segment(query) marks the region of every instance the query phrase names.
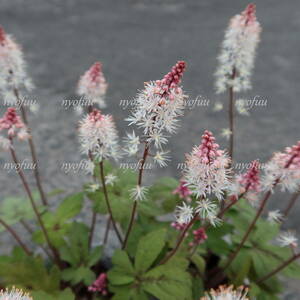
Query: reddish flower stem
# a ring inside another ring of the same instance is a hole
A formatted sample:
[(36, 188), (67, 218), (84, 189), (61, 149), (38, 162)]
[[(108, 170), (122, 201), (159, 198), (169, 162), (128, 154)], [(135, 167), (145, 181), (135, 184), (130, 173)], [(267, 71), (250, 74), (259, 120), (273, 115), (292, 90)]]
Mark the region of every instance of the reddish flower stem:
[(167, 263), (176, 253), (180, 247), (185, 238), (185, 236), (187, 232), (191, 227), (197, 219), (197, 215), (195, 215), (191, 221), (187, 224), (185, 228), (181, 233), (176, 245), (170, 253), (163, 259), (162, 260), (159, 264), (160, 265)]
[(100, 169), (100, 179), (102, 184), (103, 190), (104, 195), (106, 203), (111, 220), (113, 227), (120, 242), (122, 245), (123, 241), (121, 235), (117, 227), (110, 204), (107, 191), (105, 180), (104, 171), (103, 160), (99, 163)]
[[(53, 254), (55, 261), (59, 267), (62, 267), (62, 263), (60, 259), (58, 251), (52, 246), (48, 233), (42, 220), (39, 212), (32, 195), (31, 191), (24, 174), (22, 169), (18, 167), (17, 172), (23, 184), (25, 190), (29, 198), (32, 207), (42, 231), (46, 241)], [(12, 138), (10, 138), (11, 144), (10, 150), (11, 154), (13, 160), (16, 165), (19, 165), (19, 161), (17, 157), (16, 153), (13, 147), (13, 142)]]
[[(125, 237), (123, 244), (122, 249), (126, 249), (127, 244), (133, 225), (136, 213), (137, 205), (137, 200), (135, 200), (133, 206), (131, 214), (131, 216), (129, 224)], [(144, 151), (139, 171), (138, 180), (138, 185), (140, 186), (142, 183), (142, 179), (144, 167), (147, 157), (149, 153), (149, 145), (146, 141)]]
[[(41, 197), (42, 203), (46, 206), (48, 205), (48, 201), (41, 182), (39, 171), (38, 159), (37, 158), (35, 147), (32, 136), (28, 139), (28, 141), (30, 150), (33, 162), (35, 166), (34, 170), (33, 170), (37, 186)], [(28, 121), (26, 111), (20, 100), (18, 88), (17, 90), (15, 87), (14, 92), (16, 98), (21, 104), (20, 108), (23, 121), (27, 127), (31, 134), (31, 130), (28, 125)]]
[(293, 255), (291, 258), (284, 262), (279, 266), (275, 269), (261, 278), (254, 283), (259, 284), (270, 278), (282, 270), (286, 267), (291, 263), (300, 258), (300, 253)]
[(31, 251), (27, 248), (27, 246), (23, 243), (21, 239), (18, 235), (14, 230), (14, 229), (7, 224), (4, 220), (0, 219), (0, 223), (14, 238), (27, 255), (30, 256), (32, 255)]

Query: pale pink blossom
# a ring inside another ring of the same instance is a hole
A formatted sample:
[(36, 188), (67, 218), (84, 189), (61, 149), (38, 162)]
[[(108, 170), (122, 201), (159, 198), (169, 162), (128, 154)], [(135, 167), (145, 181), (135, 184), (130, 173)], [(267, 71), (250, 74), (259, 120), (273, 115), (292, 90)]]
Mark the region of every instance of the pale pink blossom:
[(16, 43), (12, 36), (6, 33), (2, 27), (0, 27), (0, 90), (6, 102), (10, 103), (14, 103), (16, 100), (14, 93), (14, 89), (19, 89), (24, 88), (31, 91), (32, 84), (30, 79), (26, 71), (26, 65), (21, 47)]
[(300, 184), (300, 140), (297, 144), (291, 147), (287, 147), (284, 152), (275, 153), (271, 159), (266, 165), (264, 169), (264, 176), (262, 181), (262, 185), (264, 189), (268, 191), (272, 191), (275, 185), (279, 185), (282, 191), (286, 191), (295, 192), (299, 190)]
[(185, 96), (180, 85), (181, 80), (185, 67), (185, 62), (179, 61), (172, 69), (162, 80), (153, 81), (145, 83), (145, 88), (137, 96), (135, 100), (135, 106), (131, 116), (127, 120), (132, 124), (136, 124), (138, 127), (143, 129), (143, 133), (148, 143), (153, 143), (156, 148), (161, 148), (161, 146), (167, 142), (166, 133), (174, 133), (178, 126), (178, 117), (182, 115), (185, 105)]
[(190, 203), (191, 199), (190, 195), (192, 195), (192, 191), (188, 188), (186, 181), (182, 180), (180, 180), (180, 182), (178, 186), (173, 192), (173, 194), (177, 194), (180, 198), (185, 200)]
[(243, 286), (239, 287), (235, 290), (234, 290), (233, 286), (225, 287), (227, 286), (220, 286), (217, 290), (211, 289), (210, 292), (206, 292), (204, 297), (203, 297), (199, 300), (250, 300), (247, 296), (247, 290)]
[(191, 241), (190, 246), (194, 246), (199, 245), (205, 242), (206, 239), (208, 238), (206, 233), (205, 228), (202, 227), (198, 229), (193, 231), (193, 238), (194, 236), (192, 243)]
[(187, 225), (188, 224), (183, 223), (173, 222), (171, 223), (171, 227), (178, 231), (183, 231)]
[(95, 109), (90, 113), (80, 122), (79, 127), (79, 139), (81, 147), (82, 153), (83, 153), (89, 156), (91, 155), (95, 158), (100, 160), (109, 158), (118, 159), (120, 155), (120, 150), (118, 144), (118, 135), (115, 124), (111, 115), (106, 115), (102, 114), (100, 110)]
[(254, 63), (256, 49), (260, 39), (261, 27), (256, 18), (256, 8), (254, 4), (249, 4), (243, 12), (235, 16), (231, 19), (228, 27), (225, 33), (225, 37), (222, 46), (221, 53), (218, 59), (219, 61), (219, 66), (216, 75), (216, 88), (218, 93), (225, 92), (229, 87), (233, 87), (234, 91), (244, 91), (251, 88), (251, 84), (250, 79)]
[[(6, 132), (8, 139), (12, 139), (12, 138), (16, 137), (21, 140), (25, 140), (31, 137), (26, 126), (23, 122), (21, 118), (17, 113), (15, 108), (11, 107), (7, 109), (7, 110), (2, 118), (0, 118), (0, 131), (6, 131)], [(6, 138), (5, 137), (1, 137), (1, 141), (4, 149), (9, 147), (4, 147), (4, 145), (8, 146), (8, 143)]]
[(101, 108), (106, 107), (105, 100), (105, 96), (107, 89), (107, 84), (104, 76), (102, 70), (102, 64), (99, 62), (95, 62), (85, 73), (80, 79), (78, 85), (78, 94), (87, 98), (87, 100), (91, 101), (96, 104)]
[(92, 285), (88, 287), (88, 290), (91, 292), (98, 292), (104, 296), (105, 296), (108, 294), (108, 290), (107, 277), (106, 273), (101, 273), (98, 277), (93, 283)]
[(31, 296), (27, 293), (26, 293), (19, 289), (17, 289), (13, 287), (11, 290), (5, 289), (7, 290), (0, 290), (0, 300), (33, 300)]
[(253, 160), (255, 161), (251, 162), (251, 166), (247, 172), (246, 172), (240, 176), (239, 181), (239, 182), (244, 188), (245, 192), (251, 191), (258, 192), (256, 193), (260, 192), (260, 171), (259, 169), (260, 165), (258, 160)]
[(202, 140), (200, 145), (194, 147), (191, 154), (186, 155), (186, 168), (184, 171), (184, 179), (192, 192), (198, 197), (206, 197), (211, 194), (213, 194), (221, 201), (224, 192), (227, 188), (229, 184), (229, 175), (230, 171), (228, 167), (230, 160), (224, 151), (219, 149), (219, 145), (215, 142), (215, 138), (211, 132), (206, 130), (202, 136)]

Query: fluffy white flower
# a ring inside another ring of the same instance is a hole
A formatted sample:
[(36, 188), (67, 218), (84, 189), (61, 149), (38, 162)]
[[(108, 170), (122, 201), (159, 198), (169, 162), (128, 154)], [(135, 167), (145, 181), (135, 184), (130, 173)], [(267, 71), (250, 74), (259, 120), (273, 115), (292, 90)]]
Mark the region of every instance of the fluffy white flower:
[(13, 288), (10, 290), (1, 290), (0, 293), (0, 300), (33, 300), (30, 296), (29, 294), (25, 293), (21, 290), (19, 289)]
[(0, 137), (0, 150), (7, 151), (10, 149), (11, 144), (10, 140), (1, 136)]
[(227, 139), (228, 141), (229, 139), (232, 134), (231, 130), (228, 128), (223, 128), (221, 131), (221, 136)]
[(118, 136), (112, 116), (108, 115), (104, 115), (98, 110), (94, 109), (91, 113), (86, 116), (79, 124), (79, 139), (81, 147), (82, 153), (89, 155), (91, 154), (94, 158), (101, 160), (110, 158), (117, 159), (120, 157), (120, 150), (118, 144)]
[(98, 184), (90, 184), (86, 187), (86, 191), (88, 192), (92, 192), (92, 193), (97, 191), (100, 187), (100, 185)]
[(88, 160), (86, 161), (85, 162), (85, 170), (86, 174), (92, 174), (94, 173), (95, 165), (93, 161), (89, 160)]
[(137, 185), (137, 186), (130, 190), (130, 194), (131, 198), (135, 201), (142, 201), (146, 199), (146, 195), (148, 191), (148, 188), (143, 186)]
[(286, 231), (288, 232), (283, 232), (278, 236), (277, 240), (281, 247), (291, 246), (292, 247), (296, 248), (298, 245), (297, 241), (299, 240), (295, 237), (295, 235), (290, 231)]
[(297, 144), (291, 147), (286, 147), (285, 152), (279, 153), (275, 153), (269, 162), (265, 164), (263, 180), (262, 181), (262, 188), (266, 191), (273, 191), (275, 185), (280, 186), (282, 191), (288, 191), (292, 193), (297, 192), (300, 186), (300, 140)]
[(216, 89), (218, 94), (226, 91), (228, 87), (232, 87), (236, 92), (248, 90), (251, 86), (250, 79), (254, 63), (256, 49), (260, 39), (261, 25), (256, 21), (255, 10), (255, 5), (250, 3), (243, 12), (233, 17), (225, 33), (225, 37), (223, 42), (220, 56), (218, 57), (219, 63), (219, 67), (216, 73)]
[(32, 90), (32, 84), (26, 71), (26, 65), (23, 54), (21, 48), (14, 40), (11, 36), (5, 33), (4, 29), (0, 26), (0, 91), (6, 100), (8, 95), (13, 93), (14, 89), (24, 88), (28, 90)]
[(204, 294), (206, 295), (199, 300), (250, 300), (247, 296), (247, 291), (244, 287), (240, 287), (235, 290), (234, 291), (233, 286), (225, 287), (226, 286), (221, 286), (216, 290), (212, 290)]
[(127, 135), (124, 139), (125, 144), (124, 151), (130, 156), (136, 155), (139, 149), (140, 141), (140, 137), (136, 135), (134, 131), (133, 130), (132, 134), (128, 133), (125, 134)]
[(166, 167), (167, 165), (167, 161), (171, 160), (170, 159), (170, 158), (167, 154), (170, 152), (168, 151), (158, 151), (153, 158), (156, 163), (161, 167)]
[(113, 184), (117, 181), (118, 177), (111, 173), (109, 175), (108, 173), (105, 177), (105, 184), (108, 185), (115, 185)]
[(217, 112), (222, 110), (223, 108), (223, 103), (219, 102), (217, 102), (214, 104), (213, 111)]
[(214, 219), (214, 218), (217, 214), (218, 209), (218, 205), (208, 199), (205, 199), (197, 201), (197, 205), (195, 211), (199, 214), (200, 218), (205, 219)]
[(246, 105), (246, 100), (242, 99), (238, 99), (237, 101), (236, 99), (235, 105), (237, 110), (239, 114), (247, 116), (249, 116), (249, 111)]
[(155, 81), (145, 83), (145, 89), (139, 92), (134, 102), (135, 105), (131, 116), (127, 120), (131, 123), (128, 125), (135, 124), (144, 131), (143, 133), (149, 143), (153, 142), (156, 147), (158, 148), (167, 142), (164, 132), (171, 133), (171, 134), (175, 132), (178, 126), (178, 116), (181, 116), (185, 107), (185, 96), (182, 90), (179, 86), (182, 75), (185, 69), (185, 62), (179, 61), (165, 77), (161, 80)]
[(201, 145), (194, 148), (191, 154), (187, 155), (186, 168), (184, 171), (184, 179), (187, 183), (188, 186), (197, 197), (207, 197), (207, 195), (214, 194), (221, 201), (224, 192), (230, 184), (229, 177), (230, 171), (228, 167), (230, 161), (224, 151), (218, 149), (219, 145), (215, 143), (215, 139), (210, 131), (205, 131), (202, 137)]
[(269, 211), (268, 214), (267, 220), (272, 223), (281, 223), (284, 217), (282, 213), (281, 214), (279, 210), (275, 210), (273, 211)]
[(193, 217), (194, 211), (193, 207), (192, 207), (184, 202), (183, 201), (182, 206), (177, 206), (175, 212), (176, 222), (180, 224), (187, 224), (191, 221)]
[(78, 91), (77, 91), (80, 96), (84, 96), (94, 103), (98, 104), (100, 108), (102, 108), (106, 107), (106, 105), (104, 99), (106, 92), (107, 88), (107, 84), (104, 76), (102, 70), (102, 64), (99, 62), (95, 62), (90, 68), (80, 79), (78, 85)]

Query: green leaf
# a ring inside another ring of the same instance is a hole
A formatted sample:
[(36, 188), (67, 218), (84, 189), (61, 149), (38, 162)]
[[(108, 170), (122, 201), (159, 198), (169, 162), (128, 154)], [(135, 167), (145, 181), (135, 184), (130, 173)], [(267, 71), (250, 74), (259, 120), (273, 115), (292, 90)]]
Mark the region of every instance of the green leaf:
[(164, 229), (159, 229), (161, 230), (154, 231), (141, 238), (138, 243), (138, 245), (135, 260), (135, 268), (137, 272), (141, 272), (145, 271), (149, 268), (151, 267), (151, 266), (162, 250), (165, 244), (166, 230)]
[(77, 284), (81, 282), (82, 282), (87, 286), (91, 284), (96, 278), (95, 274), (88, 268), (86, 267), (81, 266), (78, 268), (69, 268), (64, 270), (62, 274), (63, 278), (65, 281), (69, 281), (73, 284)]
[(146, 273), (142, 278), (142, 282), (141, 287), (146, 291), (161, 300), (171, 300), (169, 299), (178, 300), (192, 300), (192, 284), (191, 279), (189, 274), (183, 270), (174, 266), (167, 265), (163, 265), (155, 268)]
[(56, 211), (56, 218), (61, 221), (63, 220), (66, 221), (74, 217), (79, 214), (82, 208), (83, 202), (83, 198), (84, 194), (82, 192), (66, 197), (59, 206)]
[(203, 258), (199, 255), (195, 253), (191, 258), (191, 260), (195, 265), (202, 275), (203, 273), (204, 275), (205, 270), (205, 266), (206, 264), (204, 258)]
[(33, 300), (75, 300), (75, 297), (70, 289), (69, 288), (62, 291), (55, 293), (55, 295), (47, 294), (46, 292), (42, 291), (32, 291), (31, 294)]

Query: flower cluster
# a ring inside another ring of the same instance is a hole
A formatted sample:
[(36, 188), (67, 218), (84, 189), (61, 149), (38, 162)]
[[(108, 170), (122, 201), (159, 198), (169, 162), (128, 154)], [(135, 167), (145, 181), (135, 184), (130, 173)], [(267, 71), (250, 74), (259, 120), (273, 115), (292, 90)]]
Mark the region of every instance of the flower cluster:
[(298, 246), (298, 242), (297, 244), (298, 239), (295, 236), (291, 231), (286, 231), (288, 232), (283, 232), (278, 236), (277, 240), (281, 247), (285, 247), (287, 246), (295, 248)]
[(190, 196), (192, 195), (192, 191), (188, 188), (187, 184), (184, 180), (180, 180), (179, 186), (173, 191), (173, 194), (178, 194), (178, 196), (182, 199), (186, 200), (187, 202), (191, 202), (191, 200), (192, 200)]
[(105, 296), (108, 294), (107, 285), (107, 277), (106, 273), (101, 273), (98, 277), (93, 283), (92, 285), (88, 287), (88, 290), (91, 292), (98, 292)]
[(10, 290), (0, 290), (0, 300), (33, 300), (30, 296), (29, 294), (25, 293), (21, 290), (19, 289), (13, 288)]
[(190, 247), (199, 245), (203, 243), (204, 243), (207, 238), (206, 231), (205, 233), (205, 228), (202, 228), (202, 227), (198, 229), (193, 231), (193, 235), (194, 237), (193, 241), (188, 245), (192, 246)]
[(280, 186), (283, 191), (287, 191), (294, 192), (298, 191), (300, 186), (300, 140), (297, 144), (291, 147), (287, 147), (284, 152), (275, 153), (270, 161), (266, 165), (264, 169), (265, 173), (262, 181), (262, 185), (264, 189), (268, 191), (273, 189), (276, 184)]
[(228, 29), (226, 31), (224, 41), (223, 41), (221, 53), (218, 59), (219, 61), (219, 67), (216, 73), (216, 88), (218, 93), (224, 92), (227, 88), (232, 87), (236, 92), (247, 90), (251, 87), (250, 78), (254, 63), (256, 49), (260, 39), (261, 26), (256, 19), (256, 8), (254, 4), (249, 4), (243, 12), (233, 17), (230, 22)]
[(22, 121), (20, 116), (17, 113), (15, 108), (9, 107), (2, 118), (0, 118), (0, 131), (4, 130), (7, 131), (7, 137), (0, 136), (0, 144), (2, 149), (4, 150), (8, 150), (11, 144), (9, 139), (16, 137), (21, 140), (25, 140), (29, 138), (30, 138), (27, 127), (25, 125)]
[(210, 131), (205, 131), (202, 137), (202, 141), (199, 146), (195, 146), (191, 154), (187, 155), (186, 166), (184, 173), (184, 179), (191, 190), (198, 197), (207, 197), (207, 195), (214, 194), (220, 200), (222, 199), (223, 193), (229, 185), (229, 175), (230, 171), (228, 167), (230, 160), (223, 150), (219, 150), (219, 145), (215, 143), (215, 139)]
[(256, 160), (254, 160), (251, 164), (251, 166), (247, 172), (241, 175), (240, 180), (239, 178), (239, 183), (244, 187), (245, 191), (246, 192), (250, 190), (254, 191), (255, 192), (260, 192), (260, 184), (259, 167), (260, 163)]
[[(166, 133), (173, 134), (176, 130), (178, 126), (178, 116), (182, 115), (185, 105), (185, 96), (180, 85), (181, 80), (185, 67), (185, 62), (179, 61), (172, 69), (162, 80), (153, 81), (145, 83), (145, 88), (137, 96), (135, 100), (135, 106), (131, 116), (127, 120), (131, 123), (128, 125), (135, 124), (140, 128), (143, 129), (144, 139), (148, 144), (153, 143), (156, 148), (160, 150), (163, 144), (167, 143)], [(141, 139), (136, 137), (135, 132), (131, 135), (128, 135), (127, 140), (126, 152), (133, 155), (138, 152), (138, 146)], [(157, 157), (156, 161), (163, 167), (167, 158), (164, 151), (159, 151), (156, 156)]]
[(220, 286), (217, 290), (213, 290), (213, 289), (203, 297), (202, 296), (201, 300), (248, 300), (247, 293), (247, 289), (241, 286), (236, 290), (233, 289), (233, 286), (226, 287), (224, 286)]
[(102, 70), (102, 65), (100, 62), (96, 62), (85, 73), (80, 79), (78, 85), (78, 89), (77, 91), (80, 96), (84, 96), (95, 104), (99, 104), (97, 105), (101, 108), (107, 107), (106, 106), (104, 99), (106, 92), (107, 88), (107, 84), (104, 76)]
[(16, 100), (14, 93), (15, 89), (24, 88), (31, 91), (32, 85), (31, 80), (30, 80), (26, 71), (26, 66), (21, 48), (14, 40), (11, 36), (6, 33), (2, 27), (0, 27), (0, 91), (4, 97), (6, 101), (13, 104)]
[(95, 109), (90, 113), (80, 122), (79, 127), (79, 138), (82, 152), (90, 157), (95, 158), (101, 161), (109, 158), (118, 159), (119, 157), (118, 134), (112, 116), (102, 114), (100, 110)]

